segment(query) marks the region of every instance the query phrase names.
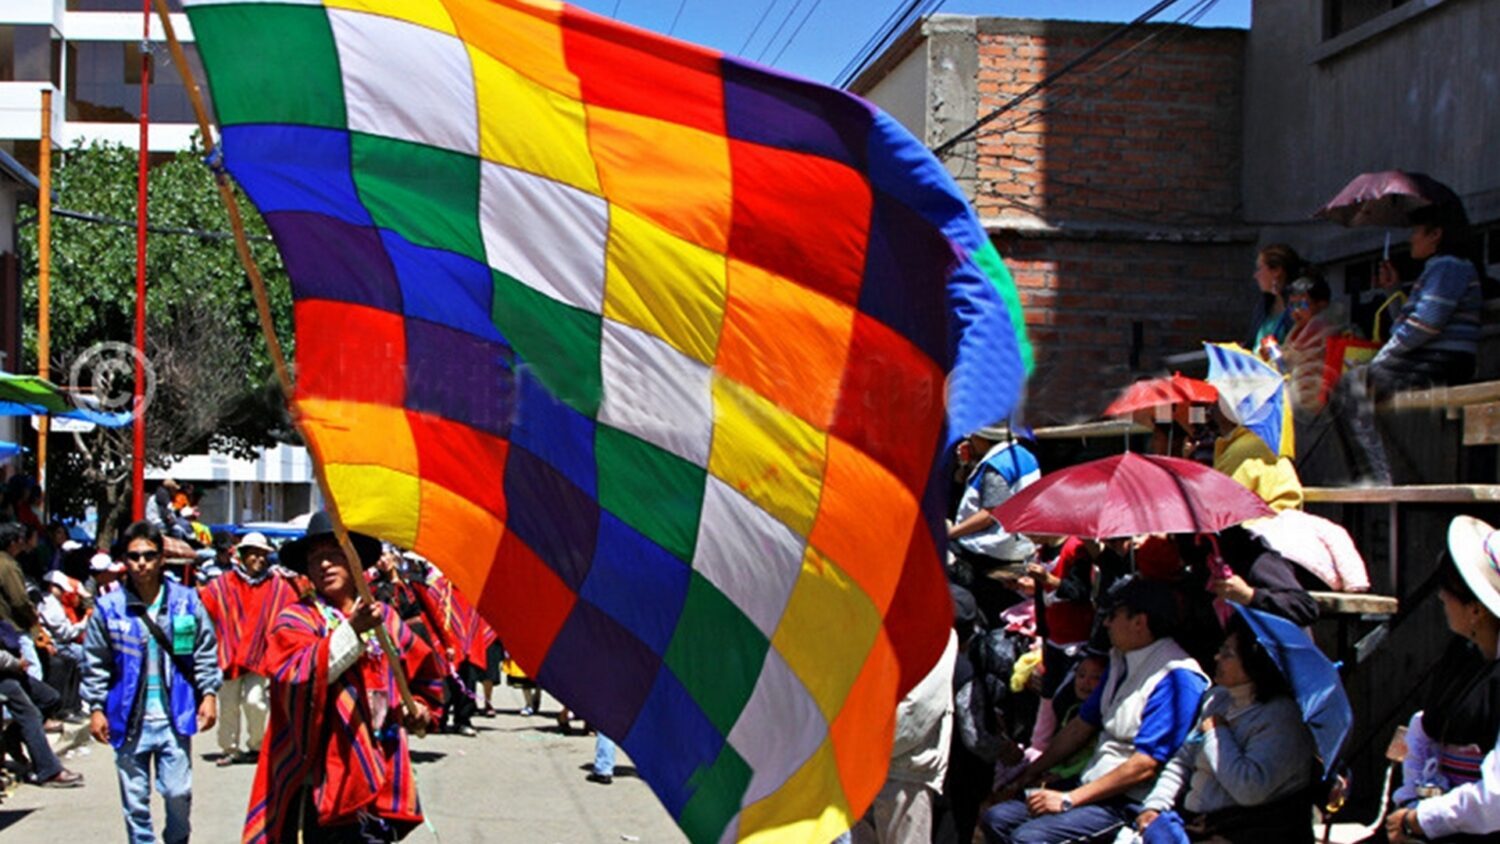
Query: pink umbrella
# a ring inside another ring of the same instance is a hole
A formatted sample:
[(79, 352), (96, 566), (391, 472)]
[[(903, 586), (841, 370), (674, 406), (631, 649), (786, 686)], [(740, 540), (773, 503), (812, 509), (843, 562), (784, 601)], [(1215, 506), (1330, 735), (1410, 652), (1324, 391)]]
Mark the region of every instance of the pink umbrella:
[(1435, 204), (1458, 203), (1460, 199), (1450, 188), (1424, 174), (1393, 170), (1359, 175), (1313, 216), (1317, 218), (1329, 220), (1348, 227), (1366, 226), (1404, 227), (1410, 225), (1409, 214), (1415, 209)]
[(1015, 495), (992, 512), (1004, 529), (1013, 533), (1102, 538), (1133, 536), (1155, 533), (1214, 533), (1251, 519), (1274, 515), (1260, 498), (1223, 473), (1195, 462), (1177, 458), (1127, 453), (1066, 468), (1047, 475)]

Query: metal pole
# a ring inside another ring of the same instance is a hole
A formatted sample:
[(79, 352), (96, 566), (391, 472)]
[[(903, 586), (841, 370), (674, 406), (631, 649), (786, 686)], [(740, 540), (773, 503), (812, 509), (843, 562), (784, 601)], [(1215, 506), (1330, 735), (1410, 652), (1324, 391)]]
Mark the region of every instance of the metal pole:
[[(50, 334), (51, 214), (51, 143), (52, 91), (48, 88), (41, 91), (41, 115), (39, 147), (38, 246), (38, 376), (44, 380), (50, 379)], [(50, 416), (44, 413), (39, 416), (37, 459), (38, 481), (44, 492), (48, 489), (46, 473), (50, 427)], [(47, 499), (44, 495), (42, 517), (46, 519)]]
[(135, 352), (132, 486), (133, 496), (132, 512), (134, 521), (143, 519), (145, 510), (145, 490), (144, 475), (146, 435), (144, 412), (146, 313), (146, 267), (149, 146), (148, 145), (150, 72), (150, 28), (153, 8), (151, 0), (143, 0), (143, 34), (141, 44), (141, 62), (136, 241), (136, 296), (134, 342)]

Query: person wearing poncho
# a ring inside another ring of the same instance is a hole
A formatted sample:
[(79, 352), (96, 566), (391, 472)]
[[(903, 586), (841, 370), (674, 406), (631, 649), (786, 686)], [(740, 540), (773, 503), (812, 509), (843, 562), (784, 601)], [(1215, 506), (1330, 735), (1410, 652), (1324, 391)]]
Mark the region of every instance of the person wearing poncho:
[[(270, 676), (271, 715), (266, 746), (259, 759), (242, 838), (244, 842), (396, 841), (423, 821), (408, 750), (408, 730), (422, 731), (436, 721), (443, 695), (443, 678), (431, 651), (386, 604), (357, 599), (355, 581), (327, 514), (320, 512), (311, 519), (306, 537), (283, 546), (280, 555), (284, 566), (309, 574), (316, 593), (282, 610), (272, 627), (265, 657)], [(401, 709), (392, 659), (400, 659), (415, 701), (411, 712)], [(362, 561), (369, 566), (377, 560), (381, 545), (371, 537), (349, 534)], [(399, 653), (384, 653), (373, 630), (383, 623)]]
[(471, 719), (477, 711), (477, 692), (484, 676), (489, 646), (496, 641), (496, 634), (475, 608), (436, 567), (429, 564), (428, 576), (415, 585), (415, 591), (425, 614), (445, 652), (449, 669), (448, 681), (450, 714), (453, 720), (451, 731), (468, 736), (476, 735)]
[[(259, 752), (264, 734), (267, 710), (265, 656), (269, 630), (282, 609), (298, 601), (298, 594), (290, 579), (273, 572), (267, 561), (272, 549), (263, 534), (251, 531), (236, 547), (235, 561), (230, 570), (199, 590), (200, 599), (212, 620), (218, 637), (220, 666), (223, 672), (218, 740), (222, 755), (218, 764), (224, 766)], [(240, 744), (240, 726), (242, 710), (246, 727), (245, 744)]]

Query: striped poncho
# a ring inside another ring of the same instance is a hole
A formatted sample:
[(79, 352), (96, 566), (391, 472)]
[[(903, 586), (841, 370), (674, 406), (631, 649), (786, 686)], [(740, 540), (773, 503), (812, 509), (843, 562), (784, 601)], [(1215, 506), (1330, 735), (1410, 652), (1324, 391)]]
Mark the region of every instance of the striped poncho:
[[(328, 673), (332, 627), (312, 598), (286, 608), (274, 621), (266, 654), (271, 698), (270, 722), (256, 772), (242, 839), (247, 844), (283, 841), (285, 824), (294, 822), (303, 785), (310, 785), (320, 827), (351, 823), (363, 811), (397, 823), (418, 825), (423, 818), (412, 773), (406, 730), (392, 726), (398, 719), (396, 684), (387, 659), (370, 640), (364, 655), (329, 684)], [(437, 714), (443, 698), (442, 677), (432, 651), (384, 604), (384, 622), (399, 650), (413, 695), (421, 698)], [(386, 691), (391, 709), (383, 730), (372, 724), (370, 691)]]

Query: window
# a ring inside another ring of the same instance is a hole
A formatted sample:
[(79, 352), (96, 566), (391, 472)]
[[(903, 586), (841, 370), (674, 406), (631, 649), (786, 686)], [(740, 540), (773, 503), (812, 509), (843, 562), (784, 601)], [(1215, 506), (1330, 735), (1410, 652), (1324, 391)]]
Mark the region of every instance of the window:
[(32, 26), (0, 25), (0, 81), (49, 81), (56, 85), (60, 79), (61, 41), (55, 32), (49, 26)]
[(1370, 21), (1391, 10), (1408, 2), (1408, 0), (1325, 0), (1324, 32), (1323, 36), (1324, 40), (1330, 39)]
[[(134, 42), (74, 42), (68, 43), (67, 119), (91, 122), (136, 122), (139, 117), (141, 64), (139, 46)], [(152, 122), (169, 123), (193, 123), (195, 119), (186, 89), (165, 45), (157, 44), (152, 54), (150, 113)], [(193, 73), (207, 98), (206, 78), (193, 45), (185, 44), (183, 48)]]

